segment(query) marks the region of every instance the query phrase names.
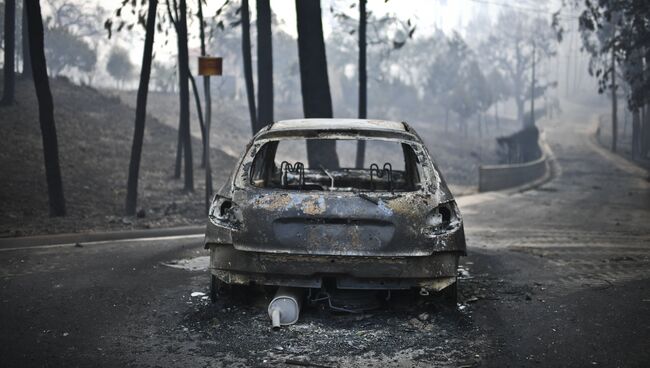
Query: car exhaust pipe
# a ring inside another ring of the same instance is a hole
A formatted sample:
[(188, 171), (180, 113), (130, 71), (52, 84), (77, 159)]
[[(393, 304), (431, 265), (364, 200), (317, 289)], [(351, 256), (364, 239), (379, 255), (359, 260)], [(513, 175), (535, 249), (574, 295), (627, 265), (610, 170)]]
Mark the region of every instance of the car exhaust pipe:
[(268, 307), (268, 313), (271, 320), (273, 329), (279, 329), (281, 326), (294, 324), (298, 320), (304, 294), (304, 289), (298, 288), (280, 287)]

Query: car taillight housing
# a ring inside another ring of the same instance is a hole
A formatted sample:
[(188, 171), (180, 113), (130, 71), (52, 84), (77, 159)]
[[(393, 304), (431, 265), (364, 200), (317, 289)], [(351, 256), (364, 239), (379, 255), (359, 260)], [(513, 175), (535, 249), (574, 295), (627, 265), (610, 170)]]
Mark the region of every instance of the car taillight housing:
[(424, 235), (427, 236), (432, 237), (440, 235), (455, 228), (460, 224), (458, 211), (455, 202), (447, 202), (440, 205), (434, 209), (427, 215), (426, 224), (423, 230)]
[(227, 228), (231, 230), (237, 230), (240, 228), (242, 220), (241, 212), (238, 206), (230, 199), (216, 194), (209, 209), (208, 216), (212, 223), (217, 226)]

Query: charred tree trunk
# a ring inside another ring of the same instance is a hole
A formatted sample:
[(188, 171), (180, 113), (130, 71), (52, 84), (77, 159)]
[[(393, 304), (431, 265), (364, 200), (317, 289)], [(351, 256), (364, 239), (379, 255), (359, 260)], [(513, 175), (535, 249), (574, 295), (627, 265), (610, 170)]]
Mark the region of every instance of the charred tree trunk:
[(273, 105), (274, 101), (273, 92), (273, 66), (272, 43), (271, 14), (270, 0), (257, 0), (257, 31), (258, 71), (258, 103), (257, 107), (258, 111), (258, 130), (268, 124), (272, 123), (274, 116)]
[(187, 33), (186, 0), (179, 0), (180, 15), (178, 21), (179, 70), (180, 110), (180, 119), (182, 135), (184, 159), (184, 190), (189, 192), (194, 190), (193, 172), (193, 161), (191, 144), (190, 123), (188, 74), (189, 68), (188, 42)]
[(638, 158), (640, 153), (640, 125), (641, 121), (640, 114), (640, 109), (636, 106), (633, 111), (632, 128), (632, 158)]
[[(212, 179), (210, 161), (210, 136), (211, 114), (211, 99), (210, 76), (203, 76), (203, 82), (205, 103), (204, 126), (204, 150), (203, 148), (205, 167), (205, 197), (206, 213), (208, 212), (211, 201), (213, 188), (212, 187)], [(198, 15), (200, 27), (201, 55), (206, 56), (205, 36), (205, 32), (202, 5), (202, 0), (199, 0), (198, 5)]]
[(153, 46), (154, 42), (157, 0), (149, 0), (146, 27), (146, 32), (141, 72), (137, 97), (134, 136), (132, 146), (127, 185), (126, 210), (126, 215), (132, 215), (136, 214), (139, 172), (145, 127), (148, 90), (153, 54)]
[(44, 51), (44, 35), (41, 12), (39, 1), (26, 1), (26, 6), (28, 17), (30, 55), (32, 56), (32, 73), (39, 106), (39, 118), (42, 135), (46, 179), (48, 187), (49, 209), (50, 216), (64, 216), (66, 212), (64, 195), (59, 163), (57, 137), (54, 116), (54, 107), (48, 79), (46, 61)]
[(201, 132), (202, 146), (202, 154), (200, 167), (203, 168), (205, 167), (206, 146), (206, 142), (205, 127), (203, 116), (203, 111), (201, 107), (200, 97), (196, 83), (195, 79), (192, 74), (190, 70), (188, 70), (187, 74), (192, 87), (195, 103), (196, 108)]
[[(367, 47), (366, 30), (367, 23), (366, 14), (366, 0), (359, 0), (359, 37), (358, 41), (359, 53), (359, 59), (358, 72), (359, 80), (358, 103), (358, 117), (361, 119), (367, 119), (367, 78), (366, 51)], [(365, 140), (359, 140), (357, 143), (357, 147), (355, 167), (358, 168), (363, 168), (365, 159), (365, 148), (366, 144)]]
[(22, 47), (23, 68), (23, 72), (22, 76), (25, 78), (32, 78), (32, 72), (31, 59), (29, 51), (29, 38), (27, 21), (26, 4), (29, 0), (23, 0), (22, 21), (21, 39)]
[[(183, 156), (182, 122), (181, 114), (179, 114), (179, 127), (177, 137), (177, 146), (175, 163), (174, 178), (179, 179), (181, 176)], [(174, 12), (172, 12), (172, 8), (171, 4), (172, 0), (166, 0), (166, 9), (170, 20), (172, 24), (177, 35), (177, 46), (180, 59), (180, 41), (178, 40), (179, 36), (178, 13), (177, 5), (175, 0), (173, 2)], [(181, 79), (180, 70), (179, 67), (178, 80), (180, 90)]]
[[(333, 112), (328, 77), (326, 56), (322, 25), (321, 9), (319, 0), (296, 0), (296, 6), (298, 37), (299, 61), (304, 114), (306, 118), (333, 118)], [(315, 168), (322, 166), (329, 168), (336, 168), (340, 166), (336, 152), (336, 145), (334, 140), (320, 141), (308, 140), (307, 147), (309, 166)]]
[[(200, 167), (205, 169), (207, 156), (209, 148), (206, 144), (207, 139), (206, 135), (207, 133), (204, 118), (202, 115), (202, 111), (200, 107), (200, 96), (199, 96), (195, 81), (190, 71), (187, 71), (191, 81), (195, 97), (195, 101), (197, 108), (197, 114), (199, 117), (199, 121), (201, 130), (202, 142), (202, 154)], [(202, 8), (202, 4), (204, 0), (198, 0), (198, 12), (197, 14), (199, 22), (199, 37), (201, 44), (201, 56), (206, 56), (205, 39), (204, 24)], [(204, 80), (204, 93), (209, 92), (205, 88), (205, 77)], [(204, 97), (207, 101), (207, 93)], [(207, 102), (205, 107), (207, 108)]]
[(645, 114), (645, 110), (642, 104), (638, 109), (639, 111), (639, 120), (637, 134), (638, 135), (637, 140), (637, 158), (639, 158), (643, 157), (644, 136)]
[(179, 120), (179, 128), (177, 136), (177, 147), (175, 165), (174, 178), (179, 179), (181, 176), (183, 157), (183, 144), (180, 117)]
[(15, 0), (5, 0), (4, 29), (4, 79), (3, 96), (0, 104), (5, 105), (12, 105), (15, 101), (15, 12), (16, 14)]
[(617, 87), (616, 82), (616, 70), (615, 49), (616, 48), (612, 47), (611, 63), (612, 79), (611, 89), (612, 97), (612, 147), (611, 145), (612, 152), (616, 152), (617, 150), (618, 125), (617, 116), (617, 98), (616, 91)]
[(623, 137), (627, 136), (627, 133), (629, 121), (629, 108), (624, 108), (624, 122), (622, 135), (625, 136)]
[(641, 143), (641, 158), (646, 159), (648, 158), (648, 152), (650, 152), (650, 107), (647, 103), (643, 109), (643, 119), (641, 122), (642, 126), (641, 130), (642, 134)]
[[(178, 65), (179, 101), (180, 109), (176, 159), (174, 177), (180, 178), (184, 158), (185, 169), (184, 188), (185, 191), (193, 191), (193, 160), (191, 146), (191, 140), (189, 106), (189, 61), (187, 41), (187, 35), (186, 0), (181, 0), (179, 7), (176, 0), (166, 0), (166, 6), (168, 15), (177, 35)], [(170, 3), (173, 2), (173, 12)]]
[(177, 36), (178, 58), (179, 106), (180, 104), (179, 124), (176, 161), (174, 177), (180, 178), (181, 172), (181, 167), (184, 159), (184, 191), (193, 191), (193, 161), (191, 145), (190, 121), (189, 108), (189, 78), (188, 74), (189, 68), (189, 59), (187, 41), (187, 19), (186, 15), (187, 9), (185, 0), (180, 0), (180, 4), (173, 0), (173, 13), (170, 4), (170, 0), (167, 0), (166, 3), (168, 15), (175, 29)]
[(242, 0), (241, 12), (242, 22), (242, 50), (244, 75), (250, 116), (253, 135), (259, 130), (257, 119), (257, 110), (255, 104), (255, 94), (252, 70), (251, 39), (250, 41), (250, 17), (248, 0)]

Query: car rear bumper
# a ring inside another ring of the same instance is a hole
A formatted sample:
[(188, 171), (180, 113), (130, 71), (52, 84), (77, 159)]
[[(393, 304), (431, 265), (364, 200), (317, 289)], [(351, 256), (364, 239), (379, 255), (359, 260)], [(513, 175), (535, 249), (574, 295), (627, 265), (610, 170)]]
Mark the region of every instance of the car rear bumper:
[(212, 273), (224, 282), (232, 284), (251, 284), (319, 288), (328, 280), (335, 281), (338, 288), (347, 289), (406, 289), (416, 287), (431, 290), (441, 290), (456, 281), (458, 261), (462, 252), (441, 252), (428, 256), (390, 257), (299, 255), (253, 252), (236, 250), (232, 245), (207, 244), (211, 251), (210, 268)]

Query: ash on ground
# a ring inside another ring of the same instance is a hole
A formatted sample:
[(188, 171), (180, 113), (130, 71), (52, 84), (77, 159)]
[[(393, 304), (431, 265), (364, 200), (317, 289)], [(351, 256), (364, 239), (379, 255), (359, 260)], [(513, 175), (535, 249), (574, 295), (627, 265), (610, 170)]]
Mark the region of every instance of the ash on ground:
[(472, 323), (470, 308), (450, 309), (435, 297), (421, 297), (412, 292), (394, 292), (389, 300), (378, 309), (360, 314), (339, 313), (329, 310), (325, 305), (304, 303), (299, 321), (294, 325), (284, 327), (278, 331), (272, 331), (266, 308), (270, 296), (262, 291), (254, 289), (243, 298), (222, 297), (215, 305), (206, 301), (194, 303), (194, 308), (186, 314), (180, 329), (186, 329), (194, 341), (199, 341), (200, 355), (219, 358), (222, 363), (242, 363), (255, 366), (263, 365), (352, 366), (373, 366), (399, 365), (406, 362), (416, 366), (455, 366), (458, 361), (467, 362), (467, 366), (477, 365), (486, 349), (486, 338)]

